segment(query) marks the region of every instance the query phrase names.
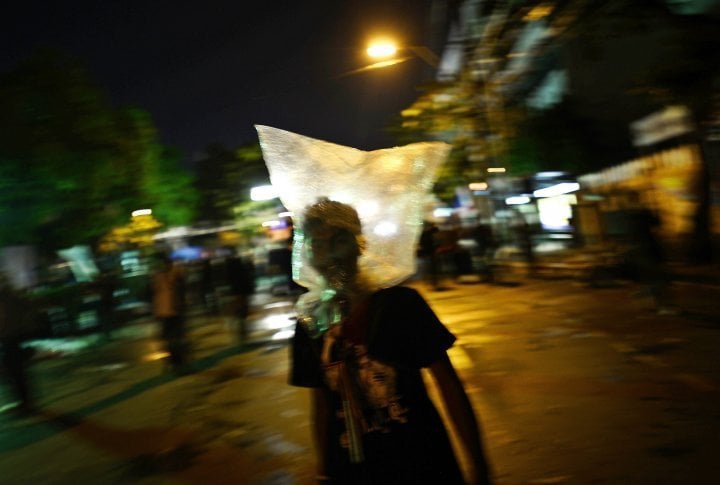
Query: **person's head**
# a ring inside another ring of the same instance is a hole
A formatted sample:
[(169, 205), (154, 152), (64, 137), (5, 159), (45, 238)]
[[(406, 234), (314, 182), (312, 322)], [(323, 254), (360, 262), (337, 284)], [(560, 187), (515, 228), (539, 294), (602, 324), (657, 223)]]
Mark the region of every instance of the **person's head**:
[(364, 247), (364, 239), (362, 235), (362, 227), (357, 212), (352, 206), (324, 198), (305, 209), (302, 228), (309, 263), (327, 282), (330, 286), (335, 287), (346, 285), (357, 276), (358, 268), (358, 259)]

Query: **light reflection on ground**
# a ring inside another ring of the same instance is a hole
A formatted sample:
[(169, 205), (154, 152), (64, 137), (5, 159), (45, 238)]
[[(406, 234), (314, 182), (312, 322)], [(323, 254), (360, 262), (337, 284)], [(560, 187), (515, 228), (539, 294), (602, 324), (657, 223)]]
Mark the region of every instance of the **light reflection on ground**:
[(280, 301), (278, 302), (274, 302), (263, 305), (264, 310), (265, 309), (271, 309), (275, 308), (288, 307), (293, 305), (292, 302), (286, 301)]
[(148, 362), (150, 362), (164, 359), (168, 357), (169, 356), (168, 352), (162, 351), (156, 351), (158, 352), (154, 352), (144, 355), (143, 357), (143, 361)]
[(284, 329), (294, 325), (294, 313), (278, 313), (276, 314), (270, 314), (254, 321), (256, 330), (269, 330)]
[(286, 340), (291, 338), (294, 334), (294, 330), (283, 330), (281, 331), (276, 333), (272, 335), (272, 340)]

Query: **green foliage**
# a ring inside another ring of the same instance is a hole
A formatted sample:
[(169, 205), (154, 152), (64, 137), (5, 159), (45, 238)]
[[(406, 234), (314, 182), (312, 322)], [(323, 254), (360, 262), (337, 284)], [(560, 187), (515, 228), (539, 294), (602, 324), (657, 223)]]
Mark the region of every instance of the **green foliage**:
[(51, 249), (82, 243), (92, 243), (115, 226), (126, 222), (130, 212), (142, 205), (150, 206), (162, 221), (169, 223), (188, 222), (192, 217), (194, 200), (189, 176), (180, 169), (177, 156), (159, 144), (155, 128), (148, 114), (137, 108), (116, 109), (77, 61), (55, 51), (42, 51), (0, 76), (0, 183), (0, 195), (0, 245), (35, 244)]
[(246, 241), (265, 232), (265, 230), (262, 226), (263, 222), (269, 219), (273, 219), (280, 209), (277, 200), (263, 201), (257, 201), (247, 200), (236, 205), (233, 209), (237, 229)]
[(195, 172), (196, 187), (200, 197), (199, 216), (201, 220), (220, 222), (234, 219), (236, 215), (236, 206), (249, 201), (249, 192), (253, 186), (269, 184), (269, 176), (263, 159), (259, 143), (251, 143), (232, 150), (217, 144), (209, 146), (206, 151), (206, 157), (196, 163)]

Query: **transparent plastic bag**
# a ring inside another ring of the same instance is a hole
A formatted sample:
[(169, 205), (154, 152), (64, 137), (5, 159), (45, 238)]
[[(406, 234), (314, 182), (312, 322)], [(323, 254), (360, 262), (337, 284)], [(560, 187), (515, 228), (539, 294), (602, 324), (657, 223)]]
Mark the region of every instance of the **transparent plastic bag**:
[[(264, 158), (271, 180), (284, 206), (294, 214), (295, 227), (301, 227), (304, 209), (322, 197), (352, 205), (360, 216), (366, 247), (359, 260), (360, 271), (374, 289), (392, 286), (405, 280), (415, 272), (415, 248), (422, 226), (423, 212), (438, 168), (445, 161), (451, 146), (442, 142), (424, 142), (369, 152), (308, 137), (271, 127), (256, 125)], [(317, 289), (320, 284), (319, 276), (307, 262), (302, 232), (296, 230), (293, 251), (293, 280), (312, 290)]]

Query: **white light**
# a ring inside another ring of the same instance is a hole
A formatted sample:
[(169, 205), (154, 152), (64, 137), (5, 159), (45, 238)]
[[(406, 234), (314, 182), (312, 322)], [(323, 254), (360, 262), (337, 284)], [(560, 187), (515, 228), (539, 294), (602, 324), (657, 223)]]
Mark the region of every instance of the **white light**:
[(487, 171), (489, 173), (505, 173), (506, 171), (506, 169), (501, 167), (490, 167), (492, 168), (488, 168)]
[(294, 330), (283, 330), (281, 331), (276, 333), (272, 335), (272, 340), (286, 340), (291, 338), (294, 336), (295, 332)]
[(545, 197), (551, 197), (559, 195), (573, 192), (579, 190), (580, 186), (578, 183), (565, 182), (541, 189), (536, 190), (532, 193), (536, 198)]
[(190, 234), (189, 228), (185, 226), (171, 228), (164, 232), (156, 234), (153, 238), (157, 240), (163, 239), (184, 237)]
[(357, 206), (357, 211), (361, 218), (366, 218), (371, 217), (377, 214), (379, 210), (379, 204), (375, 201), (366, 201), (360, 202)]
[(540, 221), (543, 227), (550, 229), (560, 229), (567, 228), (570, 224), (570, 219), (572, 216), (572, 206), (576, 201), (575, 195), (562, 195), (558, 197), (545, 198), (538, 200), (538, 208)]
[(136, 217), (146, 215), (150, 215), (152, 214), (152, 210), (150, 209), (140, 209), (132, 212), (131, 215), (132, 217)]
[(366, 53), (371, 57), (378, 58), (393, 57), (397, 52), (397, 47), (390, 42), (383, 41), (381, 42), (377, 42), (373, 44), (368, 47)]
[(265, 227), (275, 228), (280, 226), (281, 224), (281, 222), (277, 220), (274, 220), (270, 221), (266, 221), (262, 223), (262, 226)]
[(433, 212), (433, 216), (437, 218), (443, 218), (451, 216), (453, 211), (452, 208), (435, 208)]
[(263, 329), (275, 330), (286, 329), (289, 327), (293, 326), (295, 322), (290, 319), (296, 315), (292, 313), (277, 313), (275, 314), (271, 314), (263, 318), (258, 321), (258, 325)]
[(292, 306), (292, 303), (283, 301), (281, 302), (276, 302), (270, 303), (263, 305), (264, 310), (265, 309), (271, 309), (275, 308), (288, 307)]
[(526, 204), (530, 202), (532, 200), (527, 196), (512, 196), (514, 197), (509, 197), (505, 199), (506, 204), (509, 205), (517, 205)]
[(256, 201), (270, 200), (278, 197), (277, 191), (274, 186), (270, 185), (266, 185), (264, 186), (259, 186), (251, 188), (250, 194), (251, 200)]
[(397, 227), (394, 223), (388, 222), (382, 222), (375, 226), (373, 233), (374, 232), (376, 235), (385, 237), (393, 235), (397, 232)]
[(293, 212), (289, 211), (285, 212), (278, 213), (278, 217), (280, 218), (293, 217)]
[(543, 172), (539, 172), (534, 176), (539, 179), (542, 178), (548, 179), (546, 178), (554, 178), (563, 176), (567, 175), (567, 172), (557, 171), (547, 171)]

